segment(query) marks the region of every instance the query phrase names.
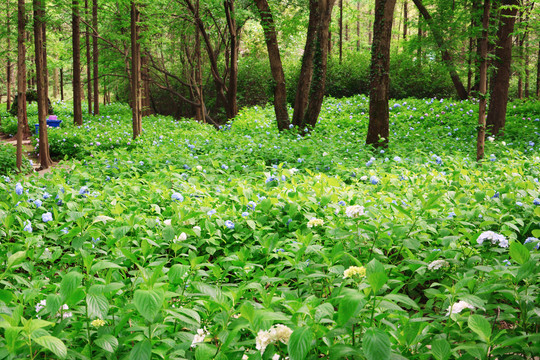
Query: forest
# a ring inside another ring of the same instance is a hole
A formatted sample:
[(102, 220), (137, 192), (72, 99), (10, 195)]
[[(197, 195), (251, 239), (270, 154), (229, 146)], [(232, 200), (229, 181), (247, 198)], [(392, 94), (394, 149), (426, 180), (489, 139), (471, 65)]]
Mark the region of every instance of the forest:
[(537, 359), (540, 352), (540, 152), (540, 11), (536, 0), (31, 0), (5, 0), (0, 3), (0, 331), (0, 359), (236, 359), (241, 360), (362, 359)]

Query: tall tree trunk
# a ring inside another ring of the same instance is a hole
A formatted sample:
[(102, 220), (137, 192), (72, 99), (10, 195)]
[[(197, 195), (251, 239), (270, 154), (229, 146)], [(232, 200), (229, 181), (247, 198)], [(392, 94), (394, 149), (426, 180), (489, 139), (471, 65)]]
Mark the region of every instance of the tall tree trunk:
[(41, 169), (48, 169), (52, 163), (49, 152), (47, 128), (48, 98), (47, 93), (48, 86), (46, 84), (48, 77), (46, 73), (47, 69), (46, 61), (44, 24), (45, 12), (45, 0), (33, 0), (34, 16), (34, 31), (35, 49), (38, 102), (39, 136), (39, 156)]
[(501, 25), (499, 28), (497, 46), (495, 54), (496, 56), (495, 64), (496, 68), (492, 86), (492, 90), (487, 120), (488, 130), (494, 135), (499, 135), (505, 126), (509, 84), (511, 72), (512, 48), (512, 38), (519, 0), (503, 0), (502, 3), (504, 7), (501, 12)]
[(530, 95), (529, 90), (530, 85), (529, 80), (530, 75), (529, 64), (529, 42), (528, 37), (529, 39), (529, 35), (528, 33), (524, 36), (526, 36), (525, 41), (524, 55), (525, 69), (525, 82), (524, 84), (525, 98), (529, 98)]
[[(91, 76), (92, 62), (91, 50), (90, 39), (90, 31), (91, 31), (90, 27), (87, 22), (85, 34), (86, 56), (86, 62), (87, 84), (87, 92), (88, 110), (88, 114), (94, 114), (92, 109), (93, 105), (92, 93), (93, 83), (92, 74)], [(89, 11), (88, 0), (85, 0), (85, 13), (86, 21), (89, 22)]]
[(92, 55), (93, 63), (93, 78), (94, 92), (93, 96), (94, 100), (94, 114), (99, 116), (99, 73), (98, 62), (99, 58), (98, 39), (98, 13), (98, 5), (97, 0), (93, 0), (92, 15), (93, 39), (93, 57)]
[(366, 144), (376, 147), (387, 147), (389, 140), (389, 110), (388, 106), (389, 84), (390, 46), (392, 30), (393, 15), (395, 7), (396, 0), (375, 0), (375, 17), (373, 29), (374, 37), (371, 53), (370, 84), (369, 123)]
[[(199, 103), (195, 107), (195, 120), (202, 122), (206, 122), (206, 109), (204, 99), (202, 79), (201, 47), (200, 34), (197, 26), (195, 26), (195, 46), (194, 51), (195, 63), (194, 76), (195, 84), (194, 95), (195, 99), (193, 99)], [(200, 1), (196, 0), (195, 4), (195, 8), (198, 17), (199, 13), (199, 2)], [(227, 3), (224, 1), (225, 8), (227, 7)]]
[[(228, 109), (227, 112), (228, 118), (234, 118), (238, 113), (237, 95), (238, 89), (238, 64), (240, 41), (241, 28), (237, 24), (235, 17), (235, 0), (227, 0), (224, 2), (226, 18), (228, 25), (230, 40), (230, 53), (231, 55), (229, 69), (230, 72), (229, 77), (229, 81), (227, 95), (227, 105)], [(202, 81), (201, 86), (202, 88)]]
[(10, 9), (10, 1), (8, 0), (6, 6), (7, 4), (7, 14), (6, 18), (7, 24), (6, 23), (7, 41), (7, 49), (6, 82), (6, 90), (7, 95), (6, 106), (6, 110), (9, 110), (11, 106), (11, 84), (12, 80), (11, 75), (11, 66), (12, 68), (11, 59), (11, 26), (10, 22), (11, 18)]
[(74, 124), (79, 125), (83, 125), (82, 112), (81, 72), (80, 47), (80, 25), (79, 2), (78, 0), (72, 0), (72, 37), (73, 59), (73, 88)]
[(136, 139), (141, 134), (142, 124), (142, 113), (141, 90), (141, 61), (139, 37), (140, 33), (139, 27), (140, 15), (136, 2), (132, 0), (131, 3), (131, 53), (132, 57), (131, 72), (131, 91), (133, 127), (133, 139)]
[(418, 42), (417, 55), (418, 63), (419, 67), (421, 67), (422, 61), (422, 39), (423, 35), (422, 30), (422, 25), (421, 14), (418, 14), (418, 33), (417, 31)]
[(537, 64), (537, 68), (536, 87), (536, 97), (539, 101), (540, 99), (540, 40), (538, 45)]
[(343, 0), (340, 0), (339, 7), (340, 7), (339, 12), (340, 12), (339, 23), (339, 62), (341, 65), (342, 61), (343, 41)]
[(407, 0), (404, 0), (403, 7), (403, 14), (404, 18), (403, 29), (403, 39), (406, 40), (407, 40), (408, 30), (408, 5)]
[(60, 68), (60, 89), (61, 101), (64, 101), (64, 83), (63, 68)]
[(264, 32), (269, 58), (270, 65), (274, 83), (274, 106), (278, 128), (279, 132), (288, 129), (290, 124), (287, 107), (287, 99), (285, 78), (279, 49), (277, 39), (277, 35), (275, 25), (271, 11), (268, 4), (267, 0), (254, 0), (261, 18), (261, 23)]
[(423, 4), (421, 0), (413, 0), (413, 1), (421, 14), (428, 24), (430, 28), (438, 47), (441, 52), (443, 61), (449, 69), (450, 76), (458, 95), (460, 99), (464, 100), (468, 98), (468, 94), (457, 72), (453, 59), (445, 45), (442, 34), (439, 28), (434, 23), (433, 19)]
[(360, 50), (360, 9), (360, 2), (357, 2), (357, 9), (356, 7), (357, 13), (356, 30), (357, 40), (356, 49), (358, 53)]
[(490, 7), (490, 0), (484, 0), (484, 4), (482, 22), (482, 35), (480, 41), (480, 47), (481, 61), (479, 71), (480, 82), (479, 91), (480, 102), (479, 103), (479, 118), (478, 123), (477, 146), (477, 162), (484, 158), (484, 153), (486, 129), (486, 122), (485, 118), (487, 98), (486, 100), (487, 89), (488, 41), (488, 31)]
[[(53, 98), (56, 100), (58, 98), (59, 90), (59, 70), (58, 68), (54, 68), (53, 73)], [(58, 61), (58, 58), (57, 59)]]
[(372, 13), (370, 9), (368, 12), (368, 46), (371, 46), (372, 44), (372, 39), (373, 35), (372, 30)]
[(25, 59), (26, 55), (25, 40), (25, 28), (26, 24), (25, 9), (25, 0), (18, 0), (18, 48), (17, 71), (18, 111), (17, 116), (18, 120), (16, 165), (20, 173), (22, 166), (22, 140), (29, 136), (29, 132), (26, 109), (26, 64)]

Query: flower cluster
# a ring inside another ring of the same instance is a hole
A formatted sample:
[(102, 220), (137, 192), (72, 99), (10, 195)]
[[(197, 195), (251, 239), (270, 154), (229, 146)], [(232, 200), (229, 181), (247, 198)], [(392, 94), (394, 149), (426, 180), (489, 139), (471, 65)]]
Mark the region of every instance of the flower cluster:
[(493, 245), (497, 244), (497, 242), (500, 247), (507, 248), (509, 245), (509, 243), (505, 236), (496, 233), (492, 231), (486, 231), (481, 234), (477, 239), (477, 244), (482, 245), (485, 240), (490, 240)]
[(267, 346), (271, 344), (279, 341), (284, 344), (288, 344), (289, 339), (293, 331), (288, 327), (281, 324), (277, 324), (272, 327), (266, 331), (259, 331), (259, 332), (256, 338), (256, 349), (260, 351), (262, 355), (263, 354)]
[(91, 325), (97, 328), (100, 327), (104, 326), (107, 323), (104, 320), (100, 319), (96, 319), (91, 322)]
[(437, 260), (433, 261), (427, 266), (428, 270), (434, 271), (432, 270), (437, 270), (443, 267), (448, 267), (449, 265), (449, 263), (445, 260)]
[(310, 228), (318, 226), (322, 226), (324, 223), (325, 222), (321, 219), (313, 218), (307, 223), (307, 227)]
[(174, 200), (182, 202), (184, 199), (184, 198), (180, 193), (176, 193), (176, 192), (172, 194), (171, 199)]
[(538, 250), (539, 248), (540, 250), (540, 240), (538, 238), (534, 237), (529, 237), (523, 242), (526, 244), (532, 242), (537, 244), (535, 248)]
[(356, 275), (360, 277), (365, 277), (366, 275), (366, 271), (365, 267), (352, 266), (350, 267), (344, 271), (344, 275), (343, 277), (344, 279), (349, 278), (351, 278)]
[(359, 205), (355, 205), (347, 207), (345, 212), (348, 217), (352, 218), (356, 218), (364, 214), (364, 207)]
[(206, 328), (205, 326), (204, 328), (200, 329), (198, 329), (196, 334), (194, 336), (191, 346), (192, 348), (196, 346), (197, 343), (201, 343), (204, 342), (205, 337), (209, 335), (211, 335), (210, 334)]
[(225, 222), (225, 226), (229, 229), (234, 229), (235, 227), (234, 221), (233, 223), (231, 220), (226, 220)]
[(448, 307), (446, 315), (447, 316), (454, 314), (460, 313), (462, 311), (467, 308), (473, 310), (476, 308), (472, 305), (464, 301), (460, 301), (458, 302), (453, 304)]

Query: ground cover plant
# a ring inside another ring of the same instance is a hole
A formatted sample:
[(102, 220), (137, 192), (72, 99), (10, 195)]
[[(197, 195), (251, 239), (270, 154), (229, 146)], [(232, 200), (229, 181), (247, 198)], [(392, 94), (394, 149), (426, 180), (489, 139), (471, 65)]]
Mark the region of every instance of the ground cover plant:
[[(87, 116), (82, 127), (71, 125), (69, 106), (55, 105), (63, 126), (49, 131), (51, 149), (55, 157), (71, 159), (42, 178), (10, 176), (0, 179), (0, 260), (4, 264), (0, 277), (0, 358), (139, 359), (311, 359), (444, 359), (531, 358), (538, 354), (540, 316), (538, 271), (540, 226), (540, 159), (538, 155), (540, 112), (538, 102), (515, 102), (510, 105), (505, 136), (487, 142), (487, 159), (480, 167), (475, 160), (477, 102), (445, 99), (407, 99), (391, 102), (391, 141), (389, 149), (373, 152), (363, 146), (368, 118), (368, 100), (363, 96), (326, 100), (317, 128), (277, 133), (272, 107), (244, 108), (238, 117), (217, 131), (211, 126), (159, 116), (144, 118), (142, 136), (134, 142), (130, 136), (131, 117), (129, 107), (116, 104), (103, 108), (101, 116)], [(15, 120), (2, 115), (2, 130), (7, 133)]]

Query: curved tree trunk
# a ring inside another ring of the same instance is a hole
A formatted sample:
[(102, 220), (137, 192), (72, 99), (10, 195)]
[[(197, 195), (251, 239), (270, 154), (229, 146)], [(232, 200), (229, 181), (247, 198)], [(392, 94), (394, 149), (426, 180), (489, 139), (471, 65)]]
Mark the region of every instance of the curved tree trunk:
[[(80, 22), (79, 5), (78, 0), (72, 0), (72, 34), (73, 56), (73, 88), (74, 124), (79, 125), (83, 125), (82, 116), (82, 106), (81, 102), (82, 97), (81, 84), (81, 73), (80, 50)], [(61, 69), (61, 80), (63, 86), (63, 75), (63, 73)], [(62, 85), (60, 89), (64, 90)], [(62, 97), (63, 99), (63, 91), (62, 90)]]
[(455, 88), (460, 99), (464, 100), (468, 98), (468, 94), (456, 70), (452, 57), (447, 49), (445, 48), (444, 41), (442, 34), (437, 27), (433, 24), (433, 19), (423, 4), (421, 0), (413, 0), (413, 1), (421, 14), (428, 24), (431, 30), (438, 47), (441, 52), (443, 61), (449, 69), (450, 75)]
[(489, 131), (494, 135), (499, 135), (502, 131), (505, 125), (509, 84), (511, 72), (512, 50), (512, 38), (519, 0), (503, 0), (502, 6), (506, 6), (501, 10), (501, 24), (499, 28), (497, 46), (495, 54), (496, 58), (495, 62), (496, 70), (492, 86), (489, 109), (486, 122)]
[(396, 0), (376, 0), (375, 7), (375, 19), (373, 29), (374, 36), (371, 54), (371, 62), (370, 75), (371, 79), (370, 88), (369, 121), (366, 144), (376, 147), (387, 147), (389, 139), (389, 110), (388, 106), (389, 86), (390, 46), (393, 16)]
[(274, 105), (278, 128), (279, 132), (289, 128), (289, 119), (287, 107), (287, 99), (285, 78), (278, 45), (275, 25), (271, 11), (268, 4), (267, 0), (254, 0), (261, 17), (261, 24), (263, 28), (268, 51), (271, 70), (274, 81)]

